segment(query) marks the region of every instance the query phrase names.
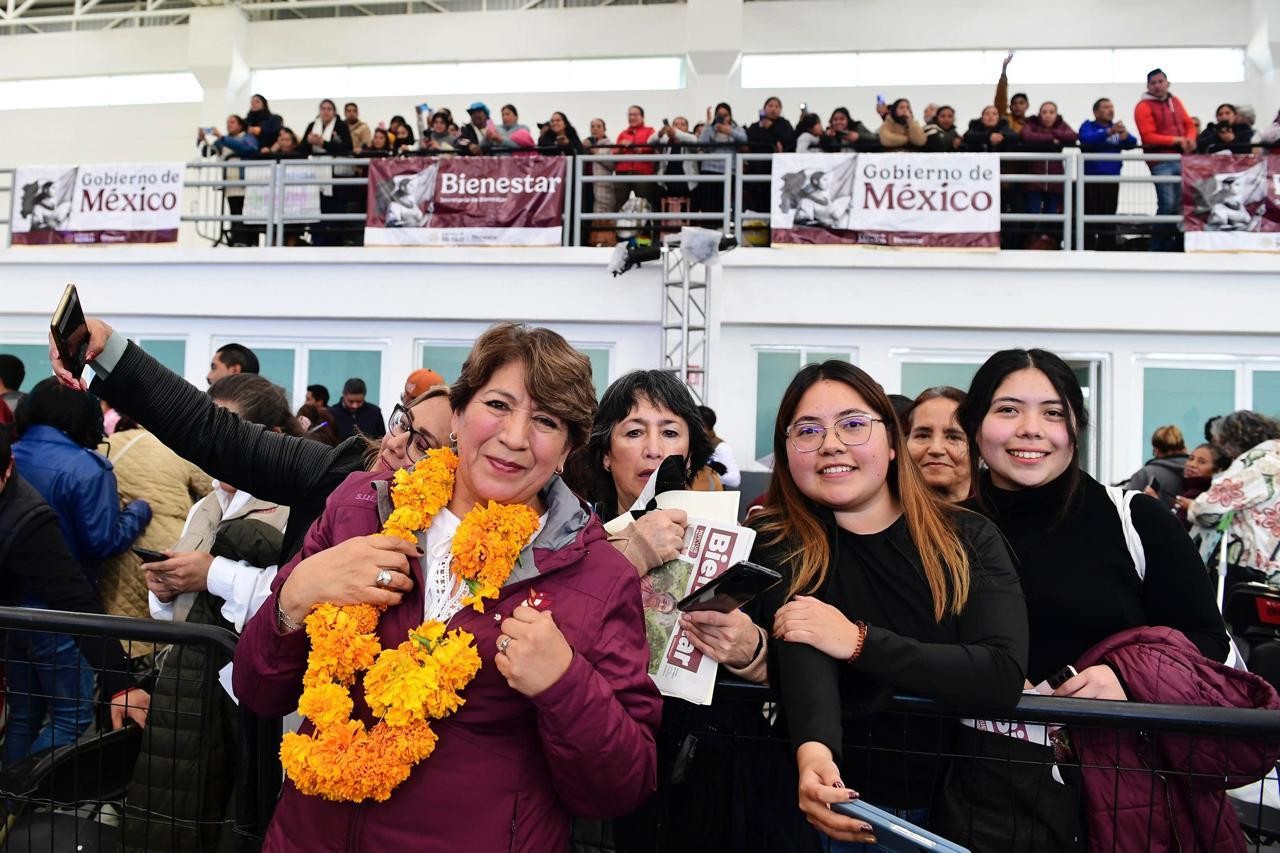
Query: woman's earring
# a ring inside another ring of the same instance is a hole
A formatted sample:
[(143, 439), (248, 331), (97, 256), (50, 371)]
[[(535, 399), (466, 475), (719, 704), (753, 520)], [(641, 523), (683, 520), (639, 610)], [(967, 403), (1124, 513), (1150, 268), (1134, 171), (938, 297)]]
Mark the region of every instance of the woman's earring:
[(457, 436), (455, 432), (451, 432), (448, 436), (449, 444), (452, 449), (456, 450), (457, 446)]

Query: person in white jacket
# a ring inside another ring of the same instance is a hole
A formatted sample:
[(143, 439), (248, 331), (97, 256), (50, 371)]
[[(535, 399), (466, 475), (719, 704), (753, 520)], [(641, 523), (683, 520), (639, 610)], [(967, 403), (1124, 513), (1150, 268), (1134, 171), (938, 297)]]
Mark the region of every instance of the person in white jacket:
[(708, 406), (699, 406), (699, 412), (702, 418), (704, 426), (712, 445), (713, 451), (710, 462), (713, 466), (717, 464), (725, 469), (721, 473), (721, 481), (726, 489), (738, 489), (741, 484), (741, 471), (736, 459), (736, 455), (730, 445), (717, 435), (714, 428), (717, 420), (716, 413)]

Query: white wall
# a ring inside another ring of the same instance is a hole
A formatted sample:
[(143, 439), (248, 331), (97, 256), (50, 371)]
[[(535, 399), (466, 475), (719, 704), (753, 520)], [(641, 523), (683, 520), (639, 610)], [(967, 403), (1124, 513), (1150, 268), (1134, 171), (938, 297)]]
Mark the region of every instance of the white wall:
[[(1104, 361), (1101, 419), (1104, 474), (1116, 479), (1139, 467), (1149, 438), (1142, 434), (1142, 359), (1155, 354), (1280, 361), (1273, 311), (1230, 310), (1224, 306), (1266, 306), (1274, 302), (1274, 259), (1265, 257), (1155, 256), (1081, 253), (964, 254), (809, 248), (731, 252), (712, 283), (712, 349), (708, 401), (720, 414), (718, 429), (746, 461), (753, 455), (757, 401), (755, 347), (789, 345), (856, 349), (858, 362), (892, 392), (900, 390), (901, 348), (962, 351), (980, 360), (999, 347), (1037, 345), (1061, 352), (1095, 354)], [(104, 249), (48, 248), (10, 249), (0, 267), (0, 341), (37, 343), (44, 340), (49, 315), (67, 281), (77, 282), (86, 309), (131, 334), (177, 337), (187, 340), (187, 377), (201, 386), (215, 338), (272, 338), (376, 344), (383, 352), (381, 398), (393, 399), (414, 363), (416, 340), (468, 342), (491, 321), (512, 319), (553, 326), (575, 342), (611, 345), (611, 381), (627, 370), (661, 366), (660, 273), (651, 265), (614, 279), (605, 272), (607, 249), (242, 250), (238, 252), (117, 247)]]
[[(1224, 0), (1209, 7), (1196, 0), (1169, 0), (1156, 10), (1141, 0), (992, 0), (960, 4), (947, 0), (797, 0), (743, 3), (738, 0), (695, 0), (690, 4), (482, 13), (357, 17), (248, 23), (232, 7), (195, 9), (191, 26), (0, 37), (0, 80), (23, 78), (35, 67), (63, 76), (191, 69), (207, 90), (204, 104), (0, 112), (0, 164), (181, 159), (191, 155), (196, 126), (222, 123), (227, 111), (247, 109), (249, 68), (494, 59), (675, 55), (688, 57), (688, 80), (684, 91), (608, 93), (521, 93), (516, 80), (509, 91), (443, 95), (424, 90), (419, 97), (360, 98), (363, 114), (372, 123), (410, 112), (415, 102), (451, 106), (457, 115), (475, 97), (495, 106), (512, 100), (530, 124), (562, 109), (583, 131), (591, 117), (603, 117), (614, 132), (624, 124), (626, 105), (641, 102), (653, 122), (683, 114), (694, 120), (713, 102), (728, 99), (740, 119), (750, 121), (769, 91), (742, 89), (735, 65), (739, 52), (970, 49), (1156, 46), (1243, 46), (1256, 41), (1251, 57), (1268, 57), (1279, 29), (1267, 0)], [(1192, 111), (1206, 117), (1220, 101), (1253, 102), (1260, 116), (1269, 118), (1280, 101), (1280, 80), (1251, 63), (1242, 85), (1173, 85)], [(1014, 91), (1027, 88), (1033, 103), (1053, 98), (1074, 124), (1087, 118), (1094, 98), (1112, 96), (1125, 117), (1142, 89), (1070, 85), (1019, 87), (1016, 60), (1011, 74)], [(991, 101), (997, 69), (993, 67), (990, 85), (909, 87), (882, 92), (887, 98), (910, 97), (919, 110), (929, 101), (952, 103), (963, 122)], [(869, 122), (877, 89), (778, 90), (793, 118), (802, 99), (824, 116), (841, 104)], [(315, 103), (276, 100), (272, 105), (299, 131), (315, 114)]]

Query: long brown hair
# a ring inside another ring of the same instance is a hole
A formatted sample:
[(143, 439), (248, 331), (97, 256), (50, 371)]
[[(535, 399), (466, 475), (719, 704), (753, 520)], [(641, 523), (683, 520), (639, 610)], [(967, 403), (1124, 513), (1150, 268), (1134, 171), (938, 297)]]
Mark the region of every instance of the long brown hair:
[(896, 454), (887, 474), (887, 484), (902, 507), (910, 536), (920, 553), (926, 579), (932, 595), (935, 620), (941, 621), (947, 613), (958, 614), (963, 610), (970, 588), (970, 563), (953, 520), (953, 510), (934, 496), (903, 447), (902, 434), (895, 410), (882, 388), (864, 371), (847, 362), (831, 360), (818, 365), (807, 365), (795, 376), (782, 397), (774, 432), (774, 468), (766, 498), (766, 508), (758, 516), (757, 529), (765, 545), (784, 543), (790, 550), (783, 556), (795, 566), (787, 596), (817, 592), (826, 581), (831, 555), (827, 531), (813, 509), (813, 502), (801, 492), (789, 470), (786, 431), (804, 394), (817, 382), (826, 380), (843, 383), (859, 394), (884, 421), (889, 444)]

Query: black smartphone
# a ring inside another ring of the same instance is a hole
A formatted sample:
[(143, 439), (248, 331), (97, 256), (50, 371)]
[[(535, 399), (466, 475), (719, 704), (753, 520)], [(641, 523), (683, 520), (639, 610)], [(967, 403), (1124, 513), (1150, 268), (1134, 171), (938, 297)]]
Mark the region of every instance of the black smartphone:
[(677, 609), (683, 612), (712, 611), (728, 613), (739, 608), (781, 581), (781, 575), (775, 570), (747, 561), (742, 561), (732, 566), (719, 576), (677, 603)]
[(137, 547), (129, 549), (138, 556), (143, 563), (149, 563), (163, 561), (170, 558), (163, 553), (155, 550)]
[(68, 284), (50, 323), (51, 332), (62, 363), (73, 376), (78, 378), (84, 369), (89, 339), (89, 333), (76, 288), (74, 284)]
[(1068, 665), (1047, 679), (1046, 682), (1051, 689), (1056, 690), (1070, 679), (1075, 677), (1078, 673), (1074, 666)]

